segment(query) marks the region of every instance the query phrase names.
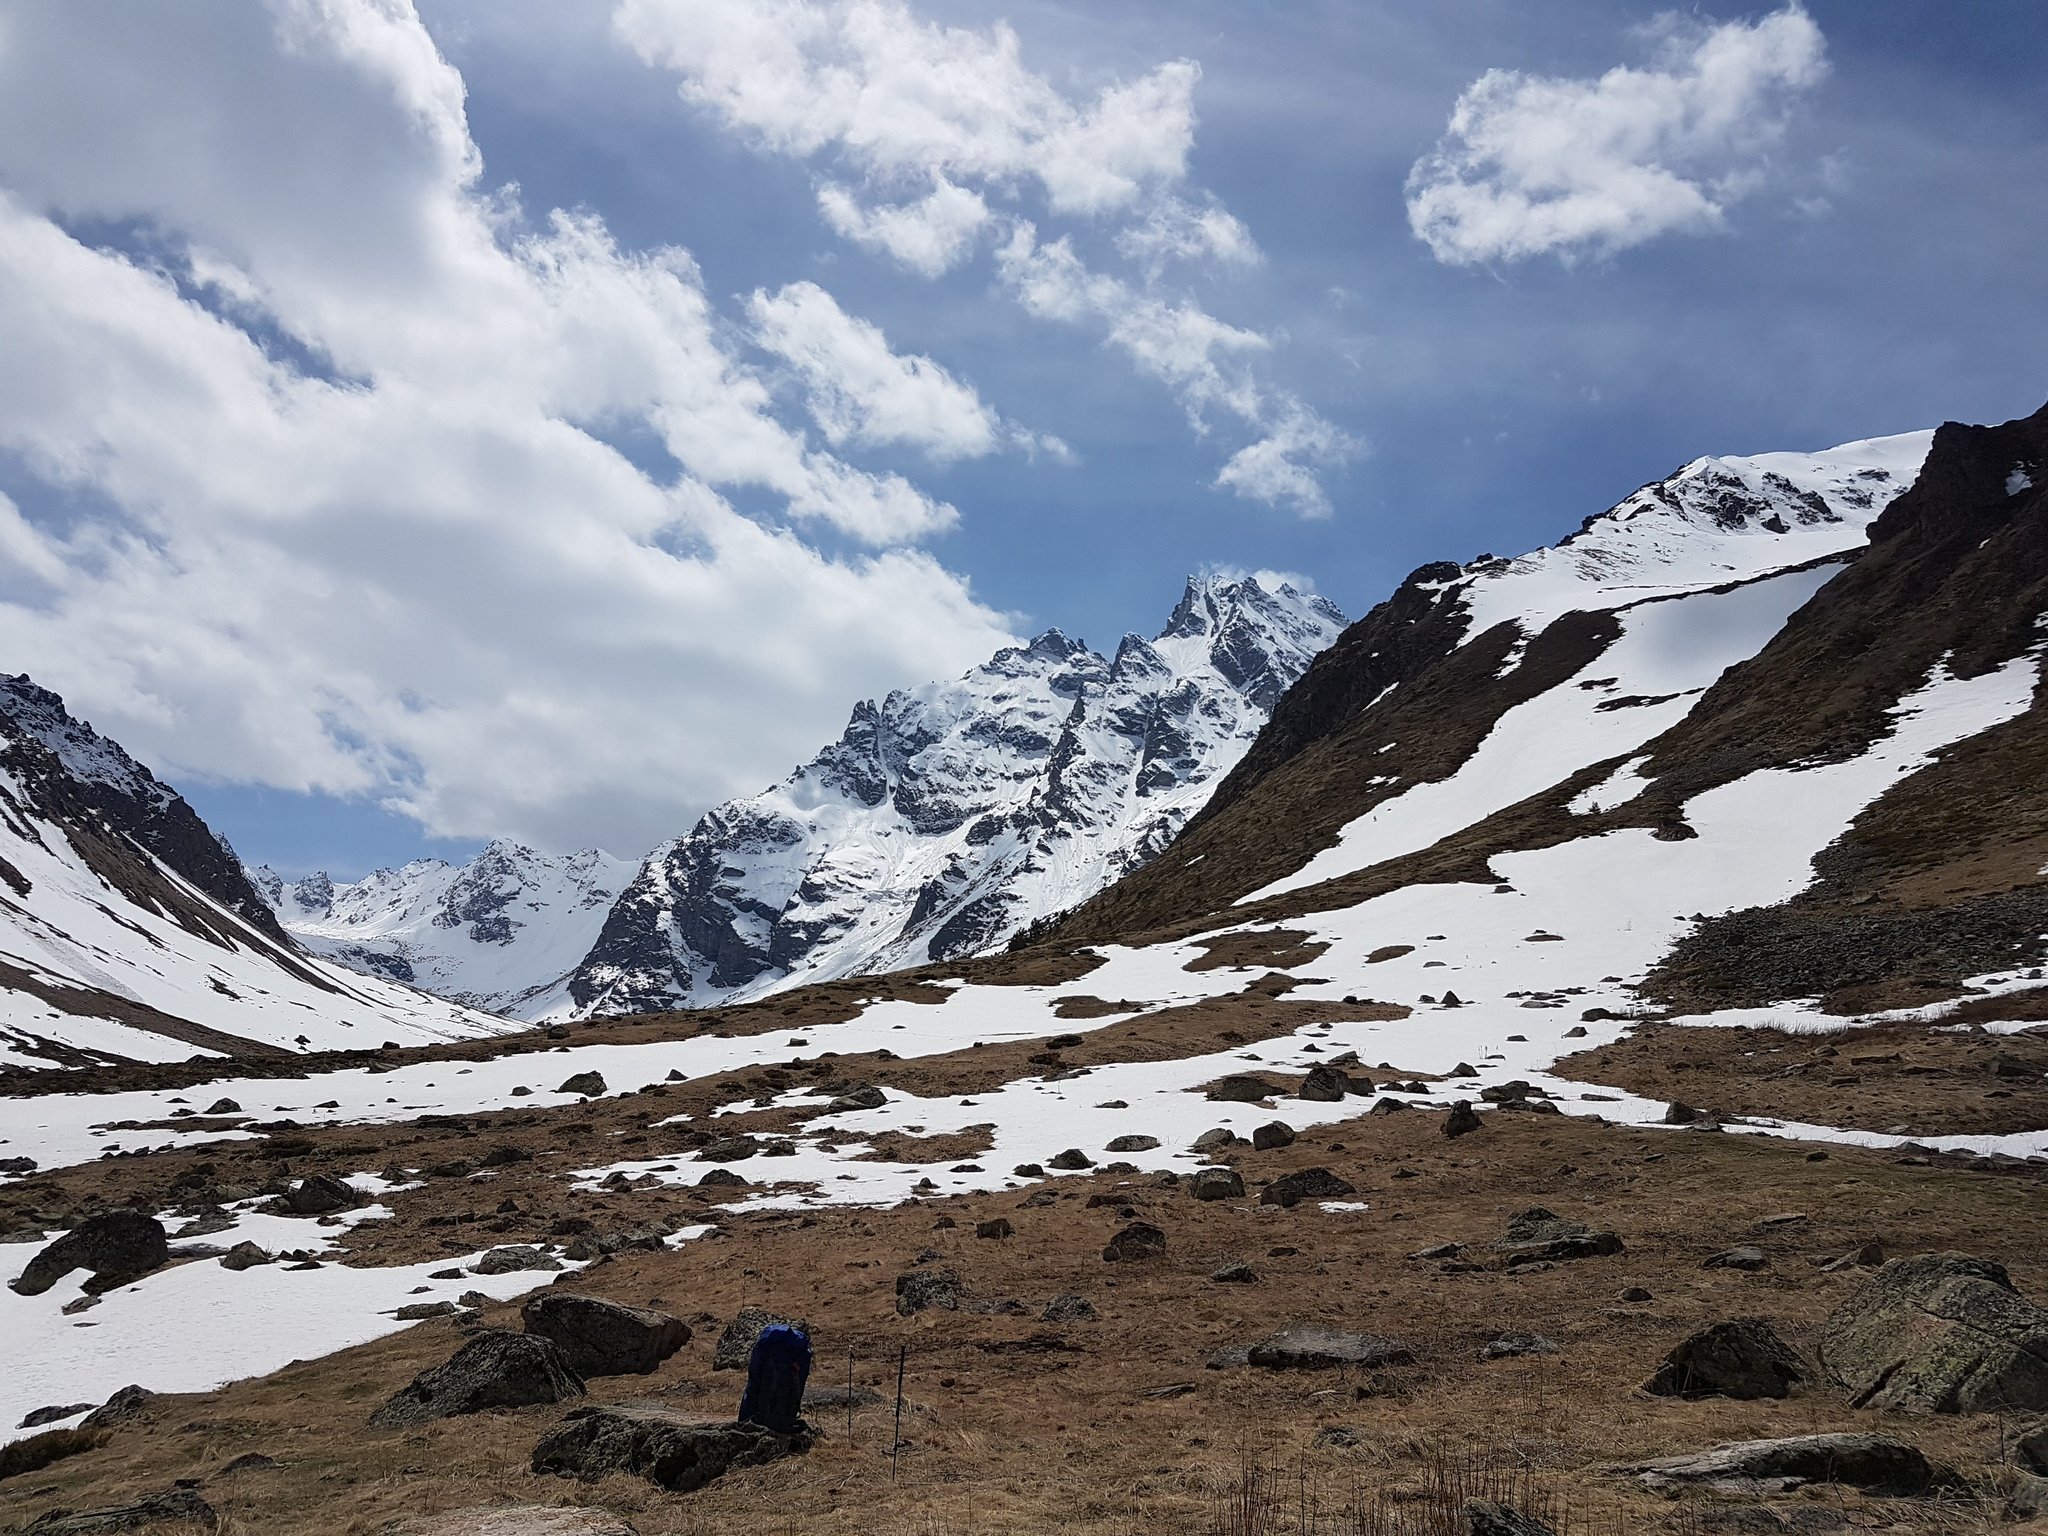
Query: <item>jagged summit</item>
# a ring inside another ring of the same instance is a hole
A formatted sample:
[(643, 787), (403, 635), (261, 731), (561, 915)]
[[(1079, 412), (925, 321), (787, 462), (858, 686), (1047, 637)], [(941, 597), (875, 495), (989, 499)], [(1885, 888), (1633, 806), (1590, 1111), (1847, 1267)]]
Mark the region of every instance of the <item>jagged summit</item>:
[(251, 871), (251, 879), (294, 937), (305, 947), (367, 973), (413, 984), (470, 1005), (515, 1016), (553, 990), (587, 950), (634, 865), (596, 849), (558, 857), (509, 839), (494, 839), (464, 866), (429, 858), (374, 872), (355, 882), (337, 882), (321, 871), (289, 883), (266, 867)]
[(1027, 922), (1077, 902), (1160, 850), (1247, 746), (1275, 700), (1344, 623), (1326, 599), (1242, 577), (1192, 577), (1166, 626), (1153, 641), (1126, 636), (1113, 661), (1053, 628), (960, 676), (857, 705), (842, 736), (774, 789), (718, 807), (644, 863), (566, 988), (574, 1011), (592, 1013), (700, 1004), (758, 994), (805, 981), (894, 968), (998, 947)]

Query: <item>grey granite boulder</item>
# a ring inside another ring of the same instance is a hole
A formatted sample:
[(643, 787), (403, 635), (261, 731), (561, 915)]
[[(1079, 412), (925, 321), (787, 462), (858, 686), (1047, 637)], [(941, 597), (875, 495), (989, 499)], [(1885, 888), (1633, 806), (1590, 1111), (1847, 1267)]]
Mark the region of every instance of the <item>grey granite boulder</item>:
[(443, 1417), (492, 1409), (560, 1402), (585, 1395), (584, 1382), (569, 1366), (554, 1341), (538, 1336), (491, 1331), (470, 1339), (446, 1362), (421, 1372), (371, 1416), (371, 1424), (381, 1427), (410, 1426)]
[(571, 1370), (583, 1377), (650, 1373), (691, 1339), (691, 1329), (680, 1319), (663, 1312), (549, 1289), (530, 1297), (520, 1309), (525, 1333), (550, 1339), (557, 1345)]
[(1820, 1338), (1821, 1363), (1829, 1375), (1850, 1393), (1853, 1405), (1912, 1412), (1957, 1413), (2032, 1411), (2048, 1408), (2048, 1312), (2021, 1297), (2000, 1265), (1958, 1253), (1930, 1253), (1890, 1261), (1827, 1319)]

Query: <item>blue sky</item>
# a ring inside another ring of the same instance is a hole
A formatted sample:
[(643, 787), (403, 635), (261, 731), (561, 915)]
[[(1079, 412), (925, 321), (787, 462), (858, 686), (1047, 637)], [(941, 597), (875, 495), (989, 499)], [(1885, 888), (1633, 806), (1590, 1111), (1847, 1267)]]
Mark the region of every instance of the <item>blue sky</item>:
[(1003, 638), (1055, 624), (1100, 646), (1161, 624), (1187, 572), (1213, 566), (1297, 572), (1357, 616), (1420, 562), (1534, 547), (1698, 454), (1812, 447), (1954, 419), (2006, 419), (2042, 403), (2048, 18), (2037, 3), (1654, 7), (1601, 0), (1151, 4), (471, 0), (193, 5), (116, 28), (109, 8), (47, 0), (0, 23), (0, 289), (0, 623), (0, 667), (31, 672), (165, 773), (250, 857), (348, 874), (425, 851), (456, 857), (490, 833), (637, 854), (720, 797), (766, 784), (837, 731), (853, 699), (967, 666)]

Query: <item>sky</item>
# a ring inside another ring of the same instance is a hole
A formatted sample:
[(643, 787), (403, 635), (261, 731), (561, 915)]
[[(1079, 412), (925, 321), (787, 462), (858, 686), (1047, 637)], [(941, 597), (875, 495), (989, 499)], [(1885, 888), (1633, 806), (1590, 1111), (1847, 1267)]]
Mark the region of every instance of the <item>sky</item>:
[(2042, 404), (2048, 287), (2048, 14), (2036, 0), (1656, 6), (1609, 0), (1127, 0), (1115, 6), (1030, 0), (196, 0), (177, 6), (18, 0), (0, 10), (0, 669), (28, 672), (173, 782), (249, 860), (346, 877), (422, 854), (462, 858), (488, 836), (637, 856), (723, 798), (764, 788), (837, 734), (855, 701), (959, 671), (1051, 625), (1103, 647), (1161, 626), (1190, 572), (1281, 570), (1361, 616), (1419, 563), (1536, 548), (1697, 455), (1812, 448), (1954, 420), (2006, 420)]

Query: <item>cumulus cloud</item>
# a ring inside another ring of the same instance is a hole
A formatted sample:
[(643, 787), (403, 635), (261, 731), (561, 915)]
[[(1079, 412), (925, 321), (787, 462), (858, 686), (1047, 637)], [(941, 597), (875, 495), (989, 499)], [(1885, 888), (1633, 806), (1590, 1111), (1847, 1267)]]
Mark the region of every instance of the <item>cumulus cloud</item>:
[(1290, 392), (1270, 389), (1249, 364), (1272, 346), (1264, 335), (1224, 323), (1189, 300), (1168, 300), (1084, 265), (1066, 238), (1040, 244), (1030, 223), (1018, 221), (997, 256), (1002, 279), (1028, 311), (1045, 318), (1102, 327), (1107, 343), (1125, 354), (1140, 371), (1171, 387), (1198, 432), (1207, 433), (1216, 414), (1228, 414), (1266, 434), (1233, 455), (1216, 478), (1215, 485), (1270, 505), (1287, 505), (1307, 516), (1327, 516), (1331, 508), (1317, 472), (1357, 456), (1363, 446)]
[(1735, 21), (1707, 28), (1666, 16), (1653, 29), (1662, 43), (1650, 67), (1617, 67), (1595, 79), (1554, 78), (1501, 69), (1487, 72), (1458, 98), (1442, 140), (1411, 171), (1406, 194), (1411, 227), (1440, 261), (1455, 264), (1614, 253), (1671, 233), (1701, 233), (1722, 229), (1727, 208), (1765, 183), (1767, 149), (1783, 132), (1790, 104), (1826, 74), (1822, 31), (1796, 3), (1753, 22)]
[(1141, 265), (1155, 278), (1170, 262), (1216, 262), (1227, 266), (1248, 267), (1259, 265), (1263, 257), (1247, 226), (1214, 200), (1198, 205), (1171, 195), (1159, 198), (1141, 219), (1132, 222), (1117, 234), (1114, 242), (1119, 253)]
[(832, 445), (907, 443), (939, 461), (984, 456), (998, 449), (1004, 437), (1001, 422), (972, 389), (927, 357), (895, 354), (879, 326), (847, 314), (830, 294), (812, 282), (798, 282), (772, 295), (758, 289), (747, 303), (757, 342), (790, 364), (806, 390), (810, 413)]
[(1035, 181), (1059, 213), (1098, 213), (1130, 205), (1147, 189), (1180, 179), (1193, 138), (1192, 92), (1200, 70), (1186, 59), (1162, 64), (1137, 79), (1109, 85), (1087, 100), (1074, 100), (1023, 64), (1018, 36), (1002, 22), (979, 30), (920, 21), (901, 0), (621, 0), (614, 14), (615, 31), (644, 59), (677, 73), (682, 94), (769, 149), (806, 158), (831, 149), (876, 185)]
[(929, 278), (943, 274), (970, 254), (991, 213), (981, 195), (937, 176), (932, 190), (923, 198), (899, 204), (864, 206), (853, 190), (838, 182), (824, 182), (818, 189), (818, 206), (828, 225), (838, 234), (864, 247), (887, 254), (912, 271)]
[[(623, 251), (592, 214), (530, 218), (506, 192), (489, 190), (463, 114), (463, 85), (402, 0), (277, 0), (197, 14), (72, 4), (17, 13), (0, 62), (0, 449), (17, 495), (0, 503), (0, 662), (30, 671), (140, 753), (170, 771), (381, 799), (446, 835), (510, 834), (557, 846), (593, 839), (636, 853), (711, 801), (767, 783), (839, 725), (847, 700), (973, 663), (1008, 638), (1006, 624), (915, 542), (957, 516), (903, 477), (861, 470), (780, 418), (773, 383), (745, 361), (683, 250)], [(847, 395), (855, 432), (963, 443), (974, 413), (915, 415), (945, 391), (916, 371), (895, 397)], [(660, 442), (674, 464), (650, 475), (613, 445), (639, 435)]]

